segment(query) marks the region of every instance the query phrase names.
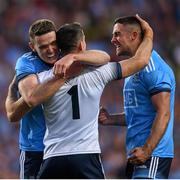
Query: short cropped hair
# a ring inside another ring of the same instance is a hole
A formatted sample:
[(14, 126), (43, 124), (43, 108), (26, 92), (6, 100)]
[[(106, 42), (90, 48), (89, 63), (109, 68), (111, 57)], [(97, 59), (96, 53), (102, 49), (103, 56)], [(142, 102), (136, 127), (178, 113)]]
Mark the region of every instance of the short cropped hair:
[(73, 22), (75, 23), (66, 24), (61, 26), (57, 32), (56, 34), (57, 40), (57, 44), (59, 48), (60, 49), (62, 54), (66, 54), (72, 52), (70, 51), (76, 50), (79, 42), (83, 39), (84, 35), (84, 33), (81, 25), (79, 24), (81, 23)]
[(141, 25), (140, 21), (134, 16), (123, 16), (125, 17), (120, 17), (116, 19), (115, 18), (114, 25), (118, 23), (125, 25), (135, 25), (139, 27), (141, 32), (141, 38), (145, 37), (144, 36), (144, 35)]
[(35, 36), (38, 36), (54, 31), (56, 32), (56, 27), (53, 21), (46, 19), (41, 19), (37, 20), (30, 26), (29, 31), (29, 38), (31, 42), (33, 40)]

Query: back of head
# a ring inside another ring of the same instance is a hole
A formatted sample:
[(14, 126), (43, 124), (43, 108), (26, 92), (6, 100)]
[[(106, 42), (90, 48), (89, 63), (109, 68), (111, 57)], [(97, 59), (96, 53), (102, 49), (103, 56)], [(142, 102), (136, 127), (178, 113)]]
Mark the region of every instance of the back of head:
[(30, 41), (33, 41), (35, 36), (40, 36), (47, 33), (54, 31), (56, 32), (56, 27), (53, 21), (46, 19), (40, 19), (38, 20), (37, 20), (30, 26), (29, 31), (29, 35)]
[(134, 16), (123, 16), (125, 17), (120, 17), (116, 19), (115, 18), (114, 25), (118, 23), (121, 24), (129, 26), (129, 28), (133, 29), (135, 28), (140, 32), (141, 38), (142, 40), (144, 36), (143, 31), (141, 27), (141, 24), (139, 20)]
[(73, 51), (76, 51), (79, 45), (80, 41), (82, 41), (84, 37), (83, 29), (82, 28), (80, 24), (76, 22), (68, 24), (66, 24), (60, 27), (56, 34), (57, 40), (57, 42), (58, 46), (61, 51), (63, 55), (67, 54)]

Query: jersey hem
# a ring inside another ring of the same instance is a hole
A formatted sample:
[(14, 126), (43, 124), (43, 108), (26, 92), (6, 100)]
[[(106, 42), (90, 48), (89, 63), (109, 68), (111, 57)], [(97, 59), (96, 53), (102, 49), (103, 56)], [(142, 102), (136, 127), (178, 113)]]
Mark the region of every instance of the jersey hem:
[(34, 151), (32, 152), (37, 151), (44, 151), (44, 148), (40, 149), (34, 149), (24, 148), (20, 147), (19, 149), (23, 151)]
[(151, 157), (155, 157), (166, 158), (174, 158), (174, 155), (172, 154), (168, 154), (162, 155), (152, 154)]
[(62, 156), (71, 155), (86, 154), (92, 154), (90, 153), (94, 154), (98, 153), (98, 154), (102, 152), (98, 150), (99, 151), (92, 151), (94, 152), (90, 151), (85, 152), (83, 151), (73, 152), (59, 153), (55, 153), (46, 155), (45, 154), (43, 158), (44, 160), (51, 157)]

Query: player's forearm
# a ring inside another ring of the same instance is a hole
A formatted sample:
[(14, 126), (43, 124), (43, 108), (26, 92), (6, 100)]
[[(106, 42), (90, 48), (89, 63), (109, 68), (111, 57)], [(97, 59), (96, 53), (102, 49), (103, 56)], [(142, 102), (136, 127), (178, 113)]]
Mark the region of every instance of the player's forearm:
[(86, 64), (91, 65), (97, 66), (105, 64), (110, 61), (110, 57), (106, 52), (98, 50), (86, 50), (88, 51), (83, 51), (79, 53), (75, 54), (74, 58), (76, 62), (77, 61), (82, 62)]
[(11, 83), (9, 87), (8, 94), (6, 99), (5, 106), (7, 114), (8, 120), (11, 122), (16, 122), (20, 120), (25, 113), (29, 110), (30, 110), (30, 109), (22, 98), (18, 99), (17, 92), (17, 85), (15, 83)]
[(44, 102), (54, 95), (61, 86), (65, 83), (65, 79), (61, 79), (56, 77), (52, 77), (52, 78), (46, 81), (41, 84), (37, 85), (37, 87), (33, 89), (32, 93), (31, 94), (27, 103), (30, 107), (34, 107)]
[(139, 71), (147, 65), (148, 65), (150, 58), (153, 46), (153, 31), (151, 27), (145, 23), (141, 21), (140, 20), (142, 28), (144, 32), (144, 37), (141, 43), (136, 51), (135, 55), (132, 59), (133, 63), (131, 67), (133, 68), (130, 70), (135, 71), (131, 74), (133, 74)]
[(145, 148), (148, 153), (151, 154), (158, 144), (163, 136), (166, 130), (169, 120), (170, 116), (170, 112), (168, 111), (163, 111), (165, 112), (157, 113), (157, 114), (152, 127), (151, 133), (144, 146), (142, 147)]
[(6, 109), (8, 120), (11, 122), (16, 122), (20, 121), (23, 116), (32, 109), (25, 103), (25, 102), (22, 97), (21, 98), (15, 101), (11, 99), (7, 99), (6, 102)]
[(142, 42), (139, 46), (134, 56), (126, 60), (120, 61), (119, 63), (121, 64), (122, 72), (122, 77), (126, 77), (138, 72), (139, 71), (147, 65), (149, 61), (151, 55), (152, 47), (153, 43), (151, 38), (145, 36)]
[(139, 67), (137, 66), (139, 70), (145, 66), (149, 63), (149, 61), (151, 54), (153, 46), (153, 42), (152, 38), (148, 37), (150, 36), (145, 36), (143, 39), (142, 43), (139, 46), (136, 52), (135, 57), (133, 60), (136, 61), (137, 64), (139, 64)]

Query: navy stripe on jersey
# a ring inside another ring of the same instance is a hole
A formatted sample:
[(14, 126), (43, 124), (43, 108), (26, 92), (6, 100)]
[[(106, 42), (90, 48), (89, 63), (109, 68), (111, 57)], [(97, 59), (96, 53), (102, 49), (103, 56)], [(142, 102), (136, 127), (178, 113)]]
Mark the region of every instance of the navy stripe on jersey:
[(28, 72), (30, 73), (25, 73), (21, 74), (18, 76), (16, 78), (17, 83), (24, 78), (29, 75), (34, 74), (36, 73), (34, 73)]
[(117, 80), (120, 79), (118, 80), (122, 79), (122, 71), (121, 64), (117, 62), (117, 66), (118, 76)]
[(167, 88), (163, 88), (161, 89), (157, 89), (153, 91), (150, 92), (150, 96), (152, 96), (161, 92), (171, 92), (171, 89)]

